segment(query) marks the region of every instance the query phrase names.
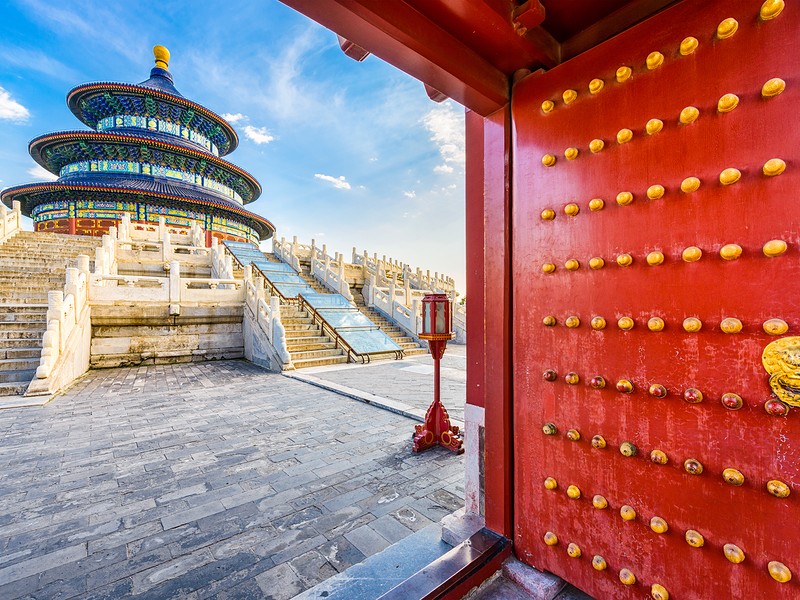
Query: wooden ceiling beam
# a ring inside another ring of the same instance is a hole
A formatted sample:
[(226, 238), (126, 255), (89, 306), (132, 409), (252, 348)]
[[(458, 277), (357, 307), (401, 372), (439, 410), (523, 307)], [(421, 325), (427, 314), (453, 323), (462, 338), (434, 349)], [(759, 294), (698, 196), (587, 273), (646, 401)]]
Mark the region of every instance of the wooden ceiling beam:
[(509, 77), (455, 37), (404, 2), (397, 0), (280, 0), (285, 4), (295, 9), (364, 49), (372, 53), (481, 115), (489, 115), (505, 105), (510, 99)]
[(680, 0), (641, 0), (629, 3), (564, 42), (561, 47), (563, 61), (569, 60), (618, 34), (639, 22), (648, 18)]

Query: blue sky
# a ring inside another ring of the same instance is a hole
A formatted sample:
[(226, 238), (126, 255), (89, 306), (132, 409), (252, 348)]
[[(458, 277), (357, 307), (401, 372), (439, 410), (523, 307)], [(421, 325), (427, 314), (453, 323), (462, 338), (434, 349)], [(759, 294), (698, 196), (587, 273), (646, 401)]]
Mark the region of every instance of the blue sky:
[(86, 129), (66, 107), (65, 96), (72, 87), (90, 81), (141, 82), (149, 77), (153, 44), (166, 45), (172, 54), (170, 65), (177, 89), (185, 96), (230, 119), (240, 136), (240, 147), (227, 158), (256, 176), (264, 190), (261, 198), (247, 208), (272, 220), (281, 236), (327, 244), (329, 250), (350, 253), (353, 246), (456, 277), (458, 290), (464, 291), (464, 166), (463, 107), (451, 101), (436, 105), (426, 97), (422, 84), (372, 55), (360, 64), (342, 54), (333, 33), (275, 0), (252, 2), (189, 1), (125, 2), (13, 0), (0, 3), (0, 22), (4, 23), (0, 55), (0, 188), (47, 178), (26, 152), (30, 139), (52, 131)]

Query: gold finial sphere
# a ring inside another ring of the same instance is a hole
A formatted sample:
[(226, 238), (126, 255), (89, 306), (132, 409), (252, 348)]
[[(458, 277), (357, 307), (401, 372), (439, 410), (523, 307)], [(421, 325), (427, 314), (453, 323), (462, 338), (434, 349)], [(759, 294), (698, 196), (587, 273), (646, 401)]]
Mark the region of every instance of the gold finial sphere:
[(156, 67), (161, 69), (168, 70), (169, 62), (170, 58), (170, 54), (169, 50), (165, 47), (160, 45), (153, 46), (153, 52), (155, 59), (155, 63)]

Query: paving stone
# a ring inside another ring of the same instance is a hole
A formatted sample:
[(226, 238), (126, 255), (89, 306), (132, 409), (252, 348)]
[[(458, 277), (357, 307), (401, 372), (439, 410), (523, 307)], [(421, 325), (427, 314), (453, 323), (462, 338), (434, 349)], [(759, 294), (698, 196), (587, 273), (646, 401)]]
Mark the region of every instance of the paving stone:
[[(409, 446), (410, 419), (262, 370), (241, 360), (210, 363), (137, 367), (91, 371), (63, 395), (43, 408), (0, 410), (0, 583), (0, 598), (161, 598), (286, 598), (382, 549), (406, 529), (415, 531), (460, 501), (462, 458), (435, 452), (412, 456)], [(413, 490), (405, 484), (414, 477), (423, 478)], [(429, 493), (415, 499), (411, 491)]]
[(317, 549), (302, 554), (290, 561), (290, 564), (297, 573), (301, 581), (304, 588), (309, 588), (334, 575), (338, 572)]
[(364, 525), (344, 534), (344, 537), (366, 556), (379, 552), (390, 545), (388, 541), (374, 530), (368, 525)]
[(265, 596), (265, 600), (289, 600), (299, 593), (306, 589), (302, 584), (297, 574), (288, 563), (284, 563), (275, 567), (256, 577), (257, 582)]
[(368, 527), (370, 527), (391, 543), (395, 543), (403, 539), (412, 533), (412, 530), (402, 524), (391, 515), (386, 515), (371, 522)]
[(433, 523), (432, 521), (409, 506), (404, 506), (391, 513), (397, 520), (405, 526), (414, 531), (418, 531)]
[(365, 558), (365, 555), (359, 550), (342, 535), (320, 546), (317, 550), (338, 572), (342, 572), (351, 566), (360, 562)]
[(194, 507), (190, 509), (166, 516), (161, 518), (161, 523), (165, 531), (200, 519), (207, 516), (224, 511), (225, 509), (224, 505), (219, 501), (215, 501), (210, 503)]

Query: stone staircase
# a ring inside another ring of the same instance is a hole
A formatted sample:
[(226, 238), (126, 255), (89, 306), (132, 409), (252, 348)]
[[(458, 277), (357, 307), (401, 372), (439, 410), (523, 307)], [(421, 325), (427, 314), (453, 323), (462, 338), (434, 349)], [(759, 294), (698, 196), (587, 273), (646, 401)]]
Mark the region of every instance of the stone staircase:
[(94, 257), (96, 247), (100, 246), (101, 238), (21, 231), (0, 246), (0, 396), (18, 395), (24, 393), (33, 377), (41, 355), (41, 341), (46, 329), (47, 291), (63, 290), (65, 282), (65, 272), (67, 267), (73, 266), (78, 255), (83, 254)]
[(403, 351), (406, 356), (411, 356), (425, 354), (428, 352), (427, 348), (422, 346), (418, 343), (401, 328), (394, 325), (376, 309), (367, 306), (362, 293), (362, 288), (352, 290), (355, 303), (358, 310), (384, 331)]
[[(360, 288), (352, 288), (353, 297), (358, 310), (368, 318), (392, 339), (404, 352), (407, 357), (427, 353), (427, 348), (422, 347), (409, 335), (399, 327), (394, 325), (377, 310), (367, 306)], [(309, 273), (301, 272), (301, 277), (319, 293), (331, 293), (320, 282)], [(310, 270), (310, 261), (301, 261), (301, 267)]]
[(335, 342), (322, 332), (321, 327), (315, 323), (309, 313), (291, 305), (283, 305), (281, 309), (281, 321), (285, 329), (287, 347), (292, 359), (292, 363), (296, 369), (337, 364), (343, 364), (348, 362), (348, 358), (344, 351), (336, 346)]

